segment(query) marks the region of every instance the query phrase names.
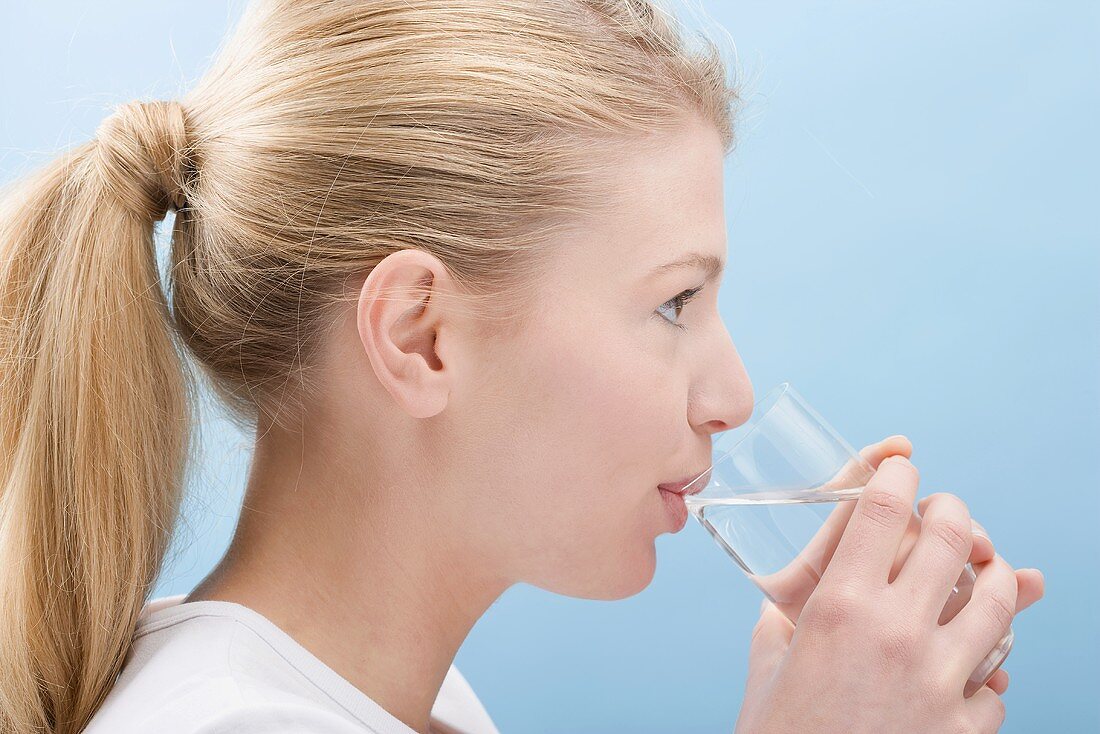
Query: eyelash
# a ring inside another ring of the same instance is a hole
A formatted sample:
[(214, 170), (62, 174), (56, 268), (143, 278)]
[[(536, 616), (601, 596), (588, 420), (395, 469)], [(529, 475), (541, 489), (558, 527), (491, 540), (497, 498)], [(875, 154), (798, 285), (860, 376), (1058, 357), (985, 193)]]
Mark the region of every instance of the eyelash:
[[(670, 305), (678, 304), (682, 313), (683, 308), (702, 290), (703, 286), (699, 286), (684, 291), (660, 306), (659, 308), (663, 308)], [(687, 329), (685, 325), (672, 321), (662, 316), (661, 318), (670, 325), (682, 329)]]

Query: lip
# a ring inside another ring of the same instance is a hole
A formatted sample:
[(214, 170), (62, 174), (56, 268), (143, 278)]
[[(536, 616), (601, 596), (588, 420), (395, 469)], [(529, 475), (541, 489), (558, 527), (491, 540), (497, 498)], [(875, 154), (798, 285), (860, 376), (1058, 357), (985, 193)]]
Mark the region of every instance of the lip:
[(659, 494), (662, 500), (666, 510), (666, 514), (671, 523), (671, 532), (678, 533), (685, 527), (688, 517), (688, 511), (685, 500), (682, 495), (670, 491), (660, 490)]
[[(698, 494), (709, 483), (710, 473), (710, 468), (699, 471), (678, 481), (659, 484), (658, 489), (684, 496)], [(686, 486), (690, 484), (697, 478), (699, 479), (692, 488), (685, 492)]]

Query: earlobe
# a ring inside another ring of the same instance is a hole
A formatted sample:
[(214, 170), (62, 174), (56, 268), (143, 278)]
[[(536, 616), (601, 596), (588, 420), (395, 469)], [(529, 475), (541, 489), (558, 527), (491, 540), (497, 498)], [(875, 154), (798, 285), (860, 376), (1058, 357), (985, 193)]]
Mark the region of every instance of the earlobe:
[(442, 264), (431, 255), (418, 250), (401, 250), (388, 256), (378, 263), (365, 280), (357, 303), (357, 328), (362, 346), (378, 380), (401, 408), (413, 417), (424, 418), (436, 415), (445, 407), (449, 393), (449, 375), (437, 353), (440, 311), (433, 299), (439, 286), (438, 275)]

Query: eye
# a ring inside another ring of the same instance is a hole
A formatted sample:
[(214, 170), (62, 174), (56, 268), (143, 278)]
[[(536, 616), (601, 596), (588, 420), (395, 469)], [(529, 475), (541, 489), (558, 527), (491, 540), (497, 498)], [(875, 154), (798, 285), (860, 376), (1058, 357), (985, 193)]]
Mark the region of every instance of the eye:
[[(684, 291), (660, 306), (657, 310), (658, 314), (663, 309), (670, 307), (677, 309), (676, 316), (678, 318), (683, 308), (702, 290), (702, 286), (698, 286)], [(682, 329), (687, 328), (684, 325), (669, 319), (665, 318), (666, 321), (672, 325)]]

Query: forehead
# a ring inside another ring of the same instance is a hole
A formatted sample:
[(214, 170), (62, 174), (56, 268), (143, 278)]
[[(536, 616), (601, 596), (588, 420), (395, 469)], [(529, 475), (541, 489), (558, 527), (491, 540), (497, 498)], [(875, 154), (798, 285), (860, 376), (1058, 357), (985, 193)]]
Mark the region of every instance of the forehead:
[(602, 214), (585, 222), (567, 251), (566, 269), (620, 282), (626, 286), (646, 288), (689, 270), (714, 276), (713, 270), (724, 261), (726, 248), (723, 189), (723, 151), (717, 130), (703, 123), (687, 125), (649, 144), (611, 159), (599, 177), (599, 192), (604, 201)]

